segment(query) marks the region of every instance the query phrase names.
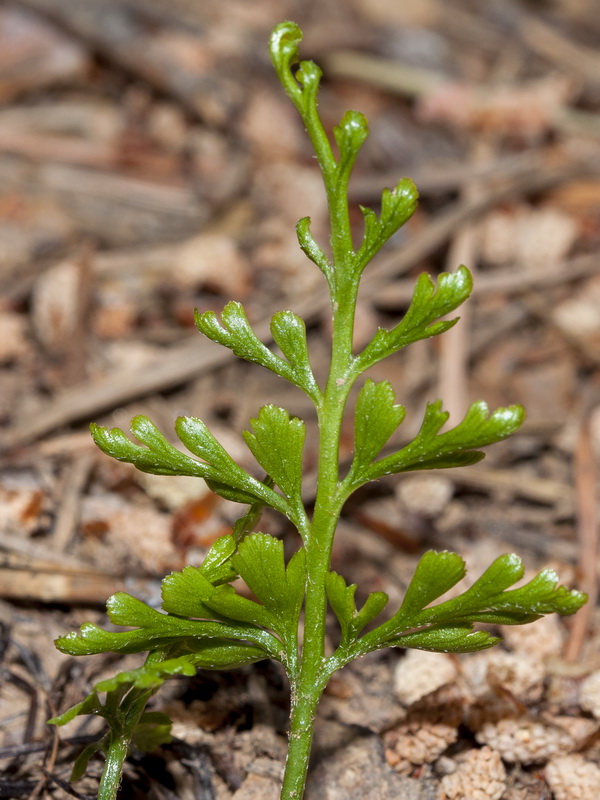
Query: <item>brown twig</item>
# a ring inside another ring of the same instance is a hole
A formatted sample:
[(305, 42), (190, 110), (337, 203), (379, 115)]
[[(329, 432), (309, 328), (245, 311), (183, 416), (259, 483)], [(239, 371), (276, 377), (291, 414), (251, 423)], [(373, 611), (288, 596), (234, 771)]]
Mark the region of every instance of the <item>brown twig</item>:
[[(420, 195), (456, 191), (475, 179), (489, 181), (493, 179), (512, 180), (533, 174), (551, 161), (553, 156), (552, 150), (531, 149), (484, 163), (471, 163), (446, 166), (442, 165), (431, 168), (425, 167), (411, 173), (411, 178), (418, 187)], [(406, 174), (392, 171), (353, 177), (349, 191), (351, 201), (362, 203), (379, 200), (383, 186), (394, 186)]]
[(401, 63), (395, 59), (389, 59), (352, 50), (340, 50), (333, 52), (325, 58), (324, 62), (326, 73), (331, 76), (351, 79), (371, 84), (381, 88), (389, 90), (407, 97), (418, 97), (431, 92), (448, 83), (449, 79), (445, 74), (437, 71)]
[(53, 548), (28, 539), (24, 537), (19, 537), (0, 531), (0, 547), (10, 553), (15, 553), (27, 558), (78, 569), (86, 569), (86, 565), (75, 557), (64, 553), (56, 553)]
[[(83, 570), (79, 573), (62, 571), (58, 567), (49, 572), (33, 569), (8, 569), (0, 568), (0, 596), (6, 599), (50, 603), (104, 606), (107, 597), (119, 591), (130, 591), (134, 588), (124, 579), (89, 570)], [(135, 591), (146, 597), (151, 597), (157, 586), (149, 579), (135, 579)]]
[(579, 42), (575, 43), (553, 27), (538, 17), (528, 14), (525, 18), (521, 17), (518, 29), (522, 38), (532, 50), (558, 66), (576, 75), (592, 85), (600, 85), (600, 58), (598, 51), (587, 47)]
[(68, 469), (63, 482), (64, 489), (58, 510), (52, 536), (53, 546), (57, 553), (64, 552), (75, 532), (79, 510), (80, 496), (88, 479), (93, 463), (93, 457), (91, 453), (85, 452), (75, 459)]
[[(57, 728), (55, 726), (51, 732), (52, 742), (49, 754), (42, 775), (37, 784), (28, 796), (28, 800), (35, 800), (41, 793), (47, 784), (48, 778), (48, 774), (53, 768), (56, 762), (59, 746), (59, 736)], [(51, 713), (55, 717), (57, 710), (53, 709)]]
[[(491, 273), (481, 273), (478, 277), (473, 290), (473, 296), (477, 297), (495, 294), (518, 295), (533, 289), (543, 291), (576, 281), (598, 274), (600, 267), (600, 258), (596, 252), (575, 257), (541, 274), (536, 271), (521, 271), (514, 267), (498, 270)], [(399, 280), (388, 286), (375, 298), (376, 304), (382, 309), (393, 308), (410, 302), (414, 288), (414, 282), (410, 280)]]
[[(19, 4), (43, 16), (84, 43), (104, 58), (128, 73), (142, 80), (155, 89), (174, 98), (192, 116), (219, 125), (226, 121), (226, 107), (231, 93), (224, 89), (219, 92), (221, 79), (217, 74), (188, 73), (178, 68), (177, 62), (170, 63), (157, 56), (156, 48), (151, 46), (151, 36), (148, 32), (147, 16), (140, 7), (133, 12), (114, 0), (103, 0), (102, 4), (82, 3), (77, 0), (18, 0)], [(196, 30), (195, 40), (198, 45), (201, 41)]]
[(598, 582), (597, 565), (599, 552), (598, 547), (598, 501), (596, 488), (598, 476), (597, 463), (592, 442), (589, 414), (581, 422), (575, 453), (575, 488), (578, 513), (577, 530), (579, 545), (579, 571), (582, 590), (588, 594), (588, 602), (573, 619), (564, 653), (565, 660), (573, 662), (580, 658), (586, 640), (590, 632), (598, 594)]
[[(339, 50), (332, 53), (325, 62), (328, 73), (334, 76), (363, 81), (408, 97), (419, 97), (451, 82), (446, 75), (438, 71), (414, 67), (395, 60), (349, 50)], [(594, 85), (600, 84), (600, 58), (597, 52), (580, 43), (575, 43), (538, 17), (519, 13), (519, 24), (514, 26), (523, 41), (535, 52), (552, 63)], [(477, 90), (485, 93), (485, 86), (479, 85)]]
[(576, 352), (580, 358), (587, 366), (594, 367), (600, 366), (600, 352), (583, 337), (579, 336), (568, 330), (555, 319), (550, 312), (547, 301), (533, 292), (529, 291), (521, 297), (521, 301), (532, 315), (538, 318), (541, 322), (555, 330)]
[(507, 493), (514, 498), (518, 497), (549, 506), (559, 506), (563, 514), (572, 513), (574, 506), (573, 490), (567, 484), (547, 478), (542, 478), (529, 475), (525, 478), (519, 471), (504, 469), (490, 468), (482, 466), (472, 467), (465, 466), (458, 469), (450, 469), (445, 472), (455, 483), (476, 488)]
[[(471, 305), (467, 301), (460, 309), (461, 324), (455, 326), (440, 340), (439, 385), (439, 396), (444, 397), (445, 407), (450, 414), (450, 420), (461, 419), (466, 412), (468, 404), (468, 368), (470, 356), (469, 345), (471, 338)], [(477, 228), (471, 220), (458, 228), (451, 240), (446, 260), (449, 270), (455, 269), (459, 265), (467, 265), (475, 275), (479, 237)], [(462, 197), (466, 200), (477, 200), (483, 194), (481, 180), (474, 178), (463, 187)], [(481, 163), (489, 159), (488, 141), (482, 140), (476, 144), (471, 162)]]

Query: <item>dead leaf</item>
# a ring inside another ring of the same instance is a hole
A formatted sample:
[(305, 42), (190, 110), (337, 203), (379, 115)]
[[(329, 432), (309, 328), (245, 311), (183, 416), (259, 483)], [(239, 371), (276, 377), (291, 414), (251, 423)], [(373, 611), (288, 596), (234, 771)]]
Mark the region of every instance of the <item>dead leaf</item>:
[(248, 292), (250, 277), (250, 266), (233, 239), (227, 235), (210, 233), (199, 235), (185, 242), (175, 257), (171, 276), (176, 285), (184, 289), (197, 289), (202, 286), (218, 291), (228, 297), (232, 295), (240, 299)]
[(503, 135), (521, 142), (532, 143), (538, 141), (552, 126), (554, 120), (572, 93), (572, 83), (562, 75), (554, 75), (519, 85), (491, 86), (486, 87), (462, 83), (444, 83), (427, 94), (418, 102), (417, 111), (420, 120), (429, 123), (443, 123), (456, 128)]
[(41, 18), (24, 10), (8, 6), (0, 10), (0, 98), (5, 101), (23, 92), (48, 86), (60, 81), (72, 80), (83, 75), (88, 63), (86, 51), (75, 41)]
[(17, 360), (25, 357), (30, 351), (30, 346), (25, 334), (27, 326), (27, 321), (24, 315), (13, 312), (0, 312), (0, 363), (5, 363)]
[(38, 340), (47, 353), (56, 354), (62, 353), (77, 330), (80, 313), (80, 271), (78, 265), (71, 261), (64, 261), (50, 268), (37, 279), (32, 294), (32, 325)]

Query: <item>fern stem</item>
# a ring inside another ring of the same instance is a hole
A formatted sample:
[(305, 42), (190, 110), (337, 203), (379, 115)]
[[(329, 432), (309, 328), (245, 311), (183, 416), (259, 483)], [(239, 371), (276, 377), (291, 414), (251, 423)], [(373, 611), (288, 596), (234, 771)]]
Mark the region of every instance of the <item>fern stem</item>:
[(301, 800), (304, 794), (313, 738), (315, 718), (323, 687), (312, 686), (307, 692), (299, 692), (293, 687), (292, 692), (288, 751), (281, 795), (281, 800)]
[(281, 798), (285, 800), (300, 800), (303, 795), (313, 735), (314, 720), (321, 694), (331, 674), (326, 668), (325, 637), (327, 602), (325, 579), (329, 570), (334, 536), (344, 498), (340, 492), (339, 463), (339, 447), (343, 417), (349, 392), (354, 381), (352, 345), (358, 282), (353, 276), (348, 262), (353, 256), (350, 245), (347, 194), (333, 192), (325, 174), (330, 202), (331, 235), (335, 281), (332, 302), (333, 325), (330, 368), (322, 403), (317, 410), (320, 435), (316, 502), (309, 535), (305, 541), (307, 578), (304, 612), (304, 637), (298, 679), (292, 679), (292, 697), (288, 755)]
[(117, 794), (120, 784), (122, 771), (128, 750), (128, 737), (115, 737), (111, 743), (106, 756), (106, 760), (99, 787), (98, 800), (116, 800)]

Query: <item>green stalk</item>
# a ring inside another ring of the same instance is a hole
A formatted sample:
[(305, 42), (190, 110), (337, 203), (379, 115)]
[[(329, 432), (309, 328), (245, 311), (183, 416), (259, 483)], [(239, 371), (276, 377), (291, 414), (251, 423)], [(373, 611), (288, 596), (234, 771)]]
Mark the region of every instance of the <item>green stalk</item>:
[(311, 685), (306, 693), (301, 691), (292, 686), (292, 698), (290, 716), (290, 727), (288, 737), (288, 750), (281, 795), (281, 800), (300, 800), (303, 796), (305, 787), (314, 731), (314, 722), (318, 706), (324, 686)]
[(331, 369), (322, 407), (319, 414), (320, 442), (317, 497), (309, 537), (306, 542), (307, 578), (305, 605), (304, 638), (298, 679), (292, 678), (292, 692), (288, 754), (281, 797), (282, 800), (299, 800), (303, 794), (313, 735), (314, 722), (319, 700), (332, 672), (325, 670), (326, 660), (324, 649), (327, 605), (325, 578), (330, 566), (332, 546), (343, 499), (339, 495), (339, 444), (343, 414), (351, 383), (347, 378), (352, 357), (351, 350), (355, 293), (342, 302), (334, 316), (334, 330)]
[(292, 680), (292, 692), (288, 754), (281, 796), (281, 800), (299, 800), (303, 795), (313, 736), (315, 715), (321, 695), (331, 675), (325, 668), (327, 662), (324, 651), (327, 604), (325, 581), (330, 565), (333, 541), (343, 501), (339, 491), (339, 446), (342, 423), (348, 395), (354, 379), (352, 346), (358, 282), (351, 268), (353, 256), (347, 193), (347, 178), (339, 176), (329, 142), (317, 114), (302, 114), (319, 160), (327, 193), (330, 221), (334, 285), (331, 299), (333, 323), (330, 369), (322, 403), (317, 409), (320, 439), (319, 448), (317, 492), (314, 513), (306, 546), (307, 580), (304, 613), (304, 638), (298, 678)]
[[(128, 688), (123, 685), (122, 689), (108, 694), (106, 706), (112, 719), (111, 730), (109, 737), (110, 743), (106, 751), (106, 759), (100, 782), (98, 800), (116, 800), (124, 764), (134, 732), (143, 714), (150, 697), (154, 694), (154, 689), (144, 690), (132, 689), (123, 700)], [(160, 660), (160, 655), (150, 653), (145, 662), (150, 663)]]
[(98, 800), (115, 800), (119, 788), (123, 766), (128, 752), (129, 740), (128, 736), (120, 736), (113, 738), (106, 755), (106, 759), (99, 787)]

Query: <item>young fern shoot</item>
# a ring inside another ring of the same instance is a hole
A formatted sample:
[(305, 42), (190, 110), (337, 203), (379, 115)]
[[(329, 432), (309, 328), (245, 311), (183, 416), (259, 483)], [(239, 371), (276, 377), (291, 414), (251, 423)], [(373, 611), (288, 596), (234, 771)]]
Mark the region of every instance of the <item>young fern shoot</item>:
[[(312, 515), (302, 501), (304, 422), (271, 403), (262, 407), (242, 436), (266, 477), (260, 481), (237, 465), (200, 419), (178, 418), (174, 429), (191, 456), (172, 446), (147, 417), (137, 416), (130, 425), (137, 444), (119, 430), (92, 426), (94, 442), (106, 453), (152, 474), (201, 476), (216, 494), (249, 506), (230, 534), (216, 541), (199, 567), (189, 566), (164, 578), (160, 611), (122, 592), (107, 600), (110, 622), (128, 630), (108, 631), (89, 623), (57, 640), (60, 651), (75, 656), (108, 652), (148, 654), (143, 665), (99, 683), (84, 701), (51, 721), (60, 725), (82, 714), (98, 714), (108, 722), (108, 732), (77, 758), (72, 778), (81, 777), (92, 754), (102, 750), (106, 759), (99, 800), (115, 799), (124, 760), (131, 745), (148, 748), (169, 740), (169, 720), (161, 713), (144, 711), (150, 696), (172, 675), (193, 675), (198, 669), (231, 669), (265, 659), (279, 660), (288, 674), (291, 690), (289, 749), (281, 795), (282, 800), (302, 800), (317, 709), (322, 692), (335, 671), (359, 656), (387, 647), (409, 647), (434, 651), (464, 653), (491, 647), (500, 640), (476, 624), (524, 624), (550, 613), (573, 614), (585, 601), (585, 595), (561, 587), (553, 570), (545, 570), (523, 586), (512, 588), (525, 571), (517, 555), (500, 556), (468, 590), (450, 600), (435, 602), (466, 575), (462, 557), (450, 552), (426, 552), (418, 563), (400, 608), (366, 633), (362, 630), (379, 616), (389, 602), (385, 592), (371, 593), (360, 610), (355, 603), (356, 588), (330, 568), (333, 541), (342, 506), (355, 489), (386, 474), (472, 464), (484, 457), (479, 449), (510, 436), (521, 425), (525, 411), (518, 405), (489, 412), (484, 402), (473, 403), (461, 423), (442, 431), (448, 417), (439, 400), (428, 405), (419, 431), (412, 442), (382, 458), (381, 451), (406, 416), (389, 383), (364, 380), (354, 408), (354, 457), (345, 475), (341, 475), (339, 452), (341, 430), (350, 391), (366, 370), (412, 343), (444, 332), (458, 321), (445, 318), (468, 298), (473, 284), (466, 266), (439, 276), (436, 286), (426, 274), (418, 278), (408, 311), (394, 328), (378, 330), (362, 352), (353, 352), (353, 330), (357, 294), (362, 273), (376, 253), (411, 216), (417, 204), (417, 190), (408, 178), (383, 193), (380, 214), (363, 207), (364, 235), (355, 251), (350, 228), (347, 187), (353, 165), (369, 130), (363, 114), (349, 110), (334, 129), (335, 153), (316, 108), (321, 71), (312, 61), (297, 61), (302, 32), (293, 22), (280, 23), (269, 41), (272, 61), (284, 89), (301, 116), (317, 156), (327, 195), (331, 229), (329, 257), (313, 238), (308, 216), (297, 223), (298, 245), (324, 275), (331, 299), (332, 331), (330, 368), (325, 385), (320, 387), (311, 369), (304, 322), (289, 309), (273, 316), (270, 329), (282, 355), (277, 355), (257, 338), (240, 303), (228, 303), (219, 319), (212, 311), (196, 315), (196, 325), (206, 337), (232, 350), (237, 356), (270, 369), (305, 393), (314, 404), (319, 428), (318, 483)], [(265, 505), (286, 516), (299, 533), (299, 549), (286, 564), (281, 540), (253, 530)], [(325, 650), (325, 628), (328, 606), (339, 620), (340, 640), (332, 653)], [(238, 594), (231, 582), (242, 577), (256, 600)]]

